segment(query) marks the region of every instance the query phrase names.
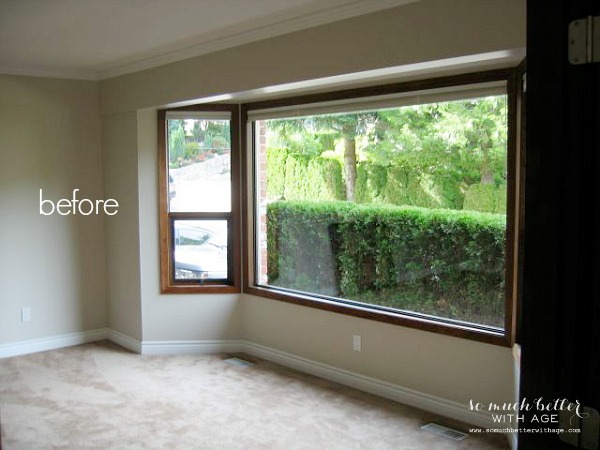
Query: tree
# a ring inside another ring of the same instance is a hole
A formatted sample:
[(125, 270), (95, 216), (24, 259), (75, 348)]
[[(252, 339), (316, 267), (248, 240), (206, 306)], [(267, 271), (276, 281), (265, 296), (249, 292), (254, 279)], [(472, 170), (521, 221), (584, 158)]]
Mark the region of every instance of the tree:
[(173, 163), (177, 162), (179, 158), (183, 158), (185, 154), (185, 139), (184, 120), (169, 120), (168, 123), (169, 149), (169, 161)]
[(483, 98), (412, 106), (381, 111), (381, 126), (378, 131), (379, 139), (369, 153), (376, 161), (384, 165), (406, 163), (418, 170), (425, 171), (442, 171), (468, 184), (479, 182), (483, 184), (499, 183), (506, 175), (506, 96), (496, 96)]
[(194, 141), (198, 144), (199, 144), (203, 141), (205, 133), (205, 130), (202, 128), (201, 123), (202, 121), (198, 120), (194, 120), (192, 129), (192, 133)]
[(448, 114), (465, 113), (467, 111), (472, 120), (470, 121), (463, 120), (463, 128), (468, 147), (480, 153), (480, 184), (495, 184), (495, 173), (499, 173), (505, 179), (506, 161), (505, 157), (507, 136), (506, 119), (506, 99), (498, 97), (491, 97), (475, 102), (452, 104)]
[(311, 116), (292, 119), (279, 119), (269, 121), (269, 128), (279, 131), (279, 137), (290, 150), (303, 154), (316, 156), (327, 150), (333, 149), (337, 140), (342, 140), (344, 149), (343, 158), (343, 169), (346, 193), (346, 199), (354, 202), (357, 171), (357, 138), (366, 135), (376, 124), (379, 119), (377, 112)]
[(336, 142), (343, 144), (343, 158), (342, 162), (347, 200), (354, 201), (356, 190), (357, 164), (358, 160), (368, 161), (383, 167), (398, 166), (409, 169), (416, 179), (425, 178), (443, 180), (441, 184), (459, 186), (463, 189), (472, 184), (500, 184), (506, 177), (506, 95), (482, 98), (417, 105), (366, 112), (309, 116), (291, 119), (269, 120), (269, 129), (277, 133), (275, 145), (281, 145), (291, 152), (311, 156), (317, 156), (328, 150), (334, 149)]
[(191, 133), (195, 142), (205, 149), (213, 149), (213, 141), (216, 137), (221, 147), (227, 147), (230, 143), (230, 129), (229, 122), (224, 120), (197, 119), (193, 119), (193, 125), (191, 129)]

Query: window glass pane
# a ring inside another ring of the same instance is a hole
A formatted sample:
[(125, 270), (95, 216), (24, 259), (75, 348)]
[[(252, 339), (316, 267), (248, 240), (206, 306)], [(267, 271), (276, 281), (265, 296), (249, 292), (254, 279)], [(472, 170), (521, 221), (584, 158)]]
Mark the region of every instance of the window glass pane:
[(176, 280), (224, 280), (228, 278), (227, 261), (228, 257), (227, 240), (227, 220), (173, 220), (174, 266)]
[(168, 182), (169, 212), (231, 212), (231, 143), (230, 120), (206, 119), (191, 118), (189, 119), (167, 119), (167, 130), (168, 160), (169, 167)]
[(257, 194), (257, 251), (256, 283), (391, 309), (500, 328), (504, 327), (505, 301), (505, 259), (507, 168), (507, 95), (483, 97), (340, 114), (328, 114), (255, 121), (255, 133)]

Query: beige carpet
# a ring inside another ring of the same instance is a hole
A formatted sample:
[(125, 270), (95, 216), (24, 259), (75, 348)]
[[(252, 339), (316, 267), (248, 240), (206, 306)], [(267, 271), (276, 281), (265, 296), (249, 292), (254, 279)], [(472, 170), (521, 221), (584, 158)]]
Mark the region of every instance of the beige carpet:
[(419, 430), (421, 425), (434, 420), (455, 426), (458, 425), (430, 414), (310, 376), (304, 375), (261, 360), (251, 367), (240, 367), (224, 362), (225, 356), (142, 356), (131, 353), (111, 343), (104, 342), (0, 360), (0, 414), (3, 450), (70, 449), (97, 449), (306, 450), (473, 449), (508, 449), (506, 437), (494, 435), (471, 435), (459, 442)]

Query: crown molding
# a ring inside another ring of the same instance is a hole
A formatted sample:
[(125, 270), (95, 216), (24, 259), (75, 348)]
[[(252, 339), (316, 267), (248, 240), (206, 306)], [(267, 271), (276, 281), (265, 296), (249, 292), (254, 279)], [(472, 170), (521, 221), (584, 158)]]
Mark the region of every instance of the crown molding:
[(136, 56), (97, 67), (93, 70), (58, 70), (41, 67), (12, 67), (0, 65), (0, 74), (19, 75), (99, 81), (149, 69), (254, 42), (327, 24), (416, 2), (422, 0), (354, 0), (350, 2), (343, 0), (316, 0), (307, 5), (251, 21), (198, 37), (200, 41), (194, 44), (168, 50), (163, 49), (148, 53), (146, 56)]
[(238, 46), (338, 21), (404, 5), (421, 1), (422, 0), (359, 0), (352, 3), (326, 7), (318, 11), (306, 12), (298, 16), (290, 16), (290, 12), (272, 16), (270, 23), (253, 23), (240, 28), (233, 34), (229, 32), (223, 33), (210, 40), (163, 54), (128, 62), (103, 69), (97, 72), (97, 78), (101, 80), (111, 78), (160, 66)]
[(92, 81), (99, 81), (98, 76), (96, 71), (92, 70), (64, 70), (28, 67), (8, 66), (4, 66), (0, 64), (0, 75), (28, 76), (35, 77), (66, 79)]

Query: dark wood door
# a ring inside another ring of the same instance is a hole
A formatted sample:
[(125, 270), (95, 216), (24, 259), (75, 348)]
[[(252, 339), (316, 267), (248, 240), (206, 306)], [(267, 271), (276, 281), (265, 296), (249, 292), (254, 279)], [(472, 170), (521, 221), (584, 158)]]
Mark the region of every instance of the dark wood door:
[[(518, 340), (522, 347), (520, 400), (530, 402), (540, 398), (549, 401), (565, 398), (600, 410), (600, 103), (600, 62), (573, 66), (568, 59), (568, 25), (573, 20), (600, 14), (600, 0), (528, 0), (526, 135), (526, 176), (525, 185), (522, 284)], [(543, 450), (575, 448), (551, 433), (519, 433), (520, 450)], [(555, 424), (531, 423), (533, 412), (529, 411), (520, 425), (525, 428), (559, 428)]]

